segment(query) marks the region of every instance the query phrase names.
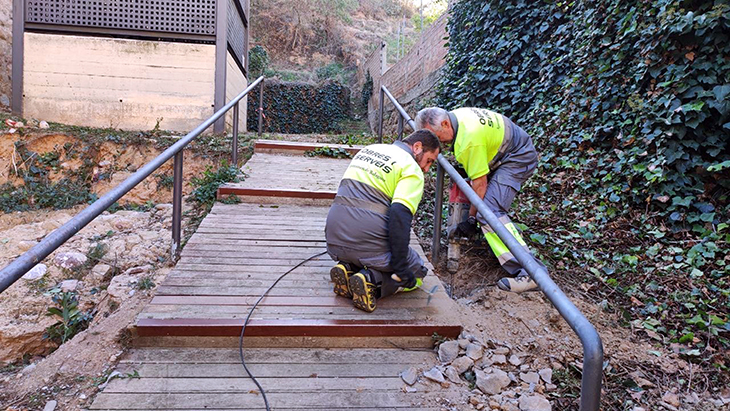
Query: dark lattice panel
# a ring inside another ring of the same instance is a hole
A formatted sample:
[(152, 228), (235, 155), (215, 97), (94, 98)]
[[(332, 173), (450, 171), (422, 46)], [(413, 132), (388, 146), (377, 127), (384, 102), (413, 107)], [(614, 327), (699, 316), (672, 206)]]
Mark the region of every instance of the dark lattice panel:
[(215, 0), (26, 0), (26, 22), (33, 23), (104, 28), (204, 35), (215, 35)]
[(245, 27), (238, 9), (234, 3), (235, 0), (228, 0), (227, 19), (227, 36), (229, 44), (233, 52), (234, 56), (238, 61), (241, 66), (245, 67), (246, 42), (245, 41), (247, 33)]

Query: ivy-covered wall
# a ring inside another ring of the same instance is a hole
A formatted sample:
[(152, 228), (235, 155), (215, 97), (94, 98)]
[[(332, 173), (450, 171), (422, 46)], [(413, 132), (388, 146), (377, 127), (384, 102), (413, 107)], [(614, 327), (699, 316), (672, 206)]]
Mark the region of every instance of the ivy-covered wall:
[[(263, 97), (264, 121), (264, 132), (272, 132), (296, 134), (342, 132), (339, 121), (348, 118), (350, 114), (350, 92), (348, 88), (337, 82), (329, 82), (319, 85), (291, 82), (265, 81)], [(248, 95), (248, 114), (247, 126), (250, 131), (258, 131), (258, 116), (259, 88), (257, 87)]]
[(727, 209), (730, 182), (730, 6), (724, 1), (668, 1), (641, 2), (622, 0), (574, 2), (490, 1), (465, 0), (455, 3), (449, 23), (450, 50), (439, 92), (439, 103), (446, 107), (481, 106), (505, 113), (532, 135), (540, 149), (544, 169), (579, 169), (597, 178), (582, 189), (599, 193), (612, 207), (639, 206), (664, 211), (672, 223), (689, 226), (718, 220)]

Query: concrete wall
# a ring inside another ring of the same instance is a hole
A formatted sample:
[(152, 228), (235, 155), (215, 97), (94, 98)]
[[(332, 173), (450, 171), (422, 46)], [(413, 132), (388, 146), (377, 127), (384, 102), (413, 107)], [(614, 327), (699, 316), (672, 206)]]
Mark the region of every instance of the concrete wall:
[(32, 33), (25, 33), (24, 88), (23, 115), (26, 117), (75, 125), (140, 130), (152, 129), (159, 118), (162, 129), (186, 132), (191, 130), (213, 113), (215, 60), (215, 45), (209, 45)]
[(11, 83), (12, 53), (11, 49), (12, 45), (12, 0), (0, 0), (0, 109), (4, 109), (9, 108), (11, 96)]
[[(247, 79), (242, 72), (229, 51), (227, 54), (226, 91), (226, 104), (234, 98), (244, 90), (248, 85)], [(248, 95), (239, 102), (239, 133), (242, 133), (246, 131), (246, 121), (247, 103)], [(233, 109), (226, 114), (226, 128), (228, 131), (232, 131), (233, 119)]]
[[(358, 82), (361, 90), (366, 70), (370, 68), (370, 73), (373, 78), (373, 94), (370, 100), (368, 110), (368, 120), (372, 131), (377, 131), (380, 84), (384, 84), (412, 117), (434, 95), (434, 88), (439, 78), (439, 70), (443, 67), (448, 50), (445, 38), (448, 34), (446, 30), (447, 15), (446, 13), (438, 19), (424, 32), (419, 40), (402, 59), (390, 67), (381, 75), (375, 68), (382, 64), (382, 57), (379, 53), (380, 47), (367, 59), (358, 72)], [(395, 131), (397, 122), (397, 116), (393, 115), (394, 110), (393, 105), (388, 102), (386, 106), (384, 131), (391, 133)]]

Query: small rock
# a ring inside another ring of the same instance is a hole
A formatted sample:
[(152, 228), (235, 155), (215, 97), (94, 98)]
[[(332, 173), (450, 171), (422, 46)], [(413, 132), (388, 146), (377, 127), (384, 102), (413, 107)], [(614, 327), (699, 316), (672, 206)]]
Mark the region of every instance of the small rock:
[(46, 402), (44, 409), (42, 410), (45, 411), (54, 411), (57, 405), (57, 401), (53, 400)]
[(526, 373), (520, 373), (520, 379), (525, 382), (529, 384), (535, 384), (539, 383), (541, 377), (537, 374), (539, 373), (532, 372), (528, 372)]
[(477, 396), (473, 395), (469, 397), (469, 404), (476, 406), (477, 405), (481, 403), (481, 402)]
[(490, 409), (497, 410), (501, 409), (500, 408), (500, 403), (496, 401), (492, 400), (490, 400), (488, 406), (489, 404)]
[(552, 377), (552, 373), (553, 373), (552, 369), (546, 368), (547, 369), (543, 369), (538, 372), (543, 381), (547, 384), (551, 384)]
[(680, 410), (678, 408), (667, 403), (663, 401), (659, 401), (658, 404), (670, 411), (676, 411)]
[(662, 397), (662, 401), (674, 407), (679, 407), (681, 404), (679, 398), (676, 393), (670, 392), (666, 392)]
[(501, 355), (505, 355), (505, 357), (508, 353), (509, 355), (510, 349), (506, 347), (499, 347), (495, 349), (494, 348), (493, 353), (496, 354)]
[(428, 371), (424, 373), (424, 376), (429, 379), (436, 382), (441, 383), (445, 382), (444, 376), (440, 370), (436, 367), (434, 367)]
[(457, 340), (461, 349), (465, 349), (468, 345), (471, 342), (467, 339), (465, 339), (461, 338)]
[(22, 240), (17, 243), (17, 246), (20, 251), (23, 252), (30, 250), (33, 246), (37, 245), (38, 243), (37, 241), (27, 240)]
[(444, 372), (445, 377), (450, 381), (454, 383), (461, 383), (460, 375), (456, 369), (453, 365), (449, 365)]
[(42, 129), (48, 129), (50, 127), (48, 123), (49, 122), (44, 121), (40, 121), (39, 124), (39, 128)]
[(415, 387), (407, 386), (404, 387), (404, 392), (409, 393), (414, 393), (418, 391)]
[(557, 389), (557, 385), (553, 384), (546, 384), (546, 387), (545, 387), (547, 391), (553, 391)]
[(152, 268), (150, 265), (146, 265), (142, 266), (139, 266), (130, 268), (126, 270), (123, 274), (124, 275), (132, 275), (149, 272)]
[(540, 395), (535, 394), (533, 395), (524, 395), (520, 397), (519, 402), (519, 409), (522, 411), (551, 411), (551, 405), (548, 400), (544, 397)]
[(494, 364), (504, 364), (508, 361), (507, 360), (505, 355), (497, 354), (499, 355), (494, 355), (492, 356), (492, 360)]
[(638, 406), (636, 406), (631, 410), (634, 411), (646, 411), (646, 409), (642, 407)]
[(86, 263), (87, 258), (84, 254), (77, 252), (64, 252), (56, 255), (54, 259), (54, 263), (62, 268), (67, 269), (74, 269), (80, 267)]
[(506, 411), (520, 411), (518, 407), (515, 403), (509, 401), (504, 403), (501, 406), (501, 410)]
[(509, 379), (513, 382), (518, 383), (519, 381), (518, 379), (513, 372), (509, 372), (508, 375)]
[(492, 395), (500, 393), (502, 389), (506, 387), (510, 384), (510, 380), (507, 374), (503, 371), (496, 369), (491, 374), (487, 374), (479, 370), (476, 371), (476, 384), (479, 389), (486, 394)]
[(10, 106), (10, 101), (8, 96), (4, 94), (2, 95), (0, 95), (0, 105), (5, 106)]
[(30, 373), (36, 368), (36, 364), (35, 363), (31, 363), (33, 364), (30, 364), (24, 368), (23, 369), (21, 373), (24, 375), (28, 375)]
[(684, 402), (685, 402), (689, 404), (696, 404), (700, 403), (700, 399), (696, 392), (692, 392), (690, 393), (685, 395), (684, 398)]
[(83, 393), (82, 392), (79, 396), (79, 399), (84, 400), (88, 397)]
[(92, 268), (91, 273), (94, 277), (99, 277), (97, 278), (102, 279), (107, 276), (110, 272), (112, 268), (111, 266), (104, 264), (98, 264)]
[(116, 299), (125, 299), (128, 295), (129, 287), (131, 283), (137, 279), (130, 276), (121, 275), (113, 277), (107, 289), (108, 294), (112, 297)]
[(46, 274), (47, 270), (47, 266), (43, 263), (38, 264), (21, 277), (28, 281), (33, 281), (37, 280), (41, 278)]
[(416, 369), (417, 368), (411, 367), (400, 373), (400, 376), (403, 381), (410, 386), (412, 386), (418, 379), (418, 373)]
[(67, 279), (69, 280), (65, 280), (60, 283), (60, 288), (62, 292), (71, 292), (76, 290), (78, 286), (79, 282), (78, 280), (74, 279)]
[(473, 366), (474, 362), (471, 358), (465, 356), (461, 356), (454, 360), (451, 365), (455, 368), (458, 374), (461, 374), (469, 370)]
[(466, 356), (470, 358), (475, 361), (476, 361), (483, 357), (483, 348), (481, 344), (473, 343), (471, 343), (467, 345), (466, 350)]
[(521, 365), (522, 361), (521, 362), (520, 358), (515, 355), (511, 355), (508, 362), (515, 366), (517, 366)]
[(458, 357), (460, 347), (458, 341), (449, 341), (442, 343), (439, 347), (438, 355), (439, 359), (442, 363), (449, 363), (454, 360)]

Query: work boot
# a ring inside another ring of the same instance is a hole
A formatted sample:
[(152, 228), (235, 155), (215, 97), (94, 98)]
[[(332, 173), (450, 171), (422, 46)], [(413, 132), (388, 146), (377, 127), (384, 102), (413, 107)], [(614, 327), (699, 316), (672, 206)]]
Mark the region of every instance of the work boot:
[(501, 290), (508, 291), (516, 293), (520, 293), (528, 291), (538, 291), (539, 287), (529, 275), (520, 275), (514, 278), (510, 277), (504, 277), (498, 281), (497, 285)]
[(352, 298), (352, 294), (349, 288), (349, 278), (353, 273), (352, 267), (349, 263), (338, 262), (338, 264), (333, 267), (330, 272), (330, 276), (331, 280), (334, 284), (333, 292), (341, 297)]
[(349, 288), (352, 294), (353, 304), (357, 308), (367, 312), (373, 312), (376, 308), (376, 298), (377, 286), (371, 282), (369, 273), (366, 269), (361, 271), (349, 277)]

